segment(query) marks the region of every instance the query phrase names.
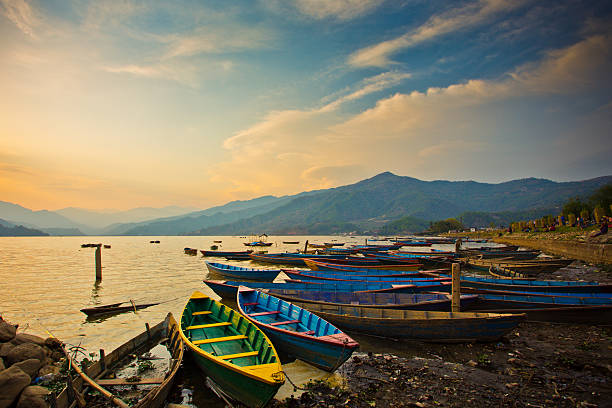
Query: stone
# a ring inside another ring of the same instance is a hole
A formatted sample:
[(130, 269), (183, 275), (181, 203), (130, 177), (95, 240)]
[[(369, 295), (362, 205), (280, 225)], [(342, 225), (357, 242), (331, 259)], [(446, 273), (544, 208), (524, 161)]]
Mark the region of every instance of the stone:
[(13, 340), (16, 335), (16, 327), (4, 321), (0, 321), (0, 342), (7, 342)]
[(14, 364), (12, 365), (18, 367), (27, 374), (33, 379), (37, 377), (38, 372), (42, 365), (41, 361), (37, 359), (27, 359)]
[(7, 357), (10, 350), (15, 347), (15, 345), (11, 343), (5, 343), (0, 346), (0, 357)]
[(7, 356), (7, 362), (12, 365), (18, 362), (33, 358), (38, 360), (43, 361), (46, 356), (43, 348), (33, 343), (24, 343), (14, 347), (14, 348), (10, 350)]
[(38, 376), (42, 377), (42, 376), (50, 374), (57, 375), (60, 373), (61, 369), (62, 368), (55, 365), (46, 365), (41, 368), (40, 368), (38, 372)]
[(46, 396), (50, 394), (50, 392), (47, 388), (40, 386), (27, 386), (23, 391), (21, 395), (17, 404), (16, 408), (47, 408), (51, 405), (46, 401)]
[(11, 342), (12, 343), (16, 345), (18, 345), (26, 343), (33, 343), (39, 346), (43, 346), (45, 345), (45, 341), (46, 340), (41, 337), (34, 335), (22, 333), (18, 333)]
[(6, 408), (12, 405), (23, 389), (30, 384), (30, 377), (18, 367), (10, 367), (0, 372), (0, 408)]
[(48, 337), (44, 342), (45, 346), (52, 350), (61, 350), (63, 343), (59, 340), (56, 338), (52, 337)]

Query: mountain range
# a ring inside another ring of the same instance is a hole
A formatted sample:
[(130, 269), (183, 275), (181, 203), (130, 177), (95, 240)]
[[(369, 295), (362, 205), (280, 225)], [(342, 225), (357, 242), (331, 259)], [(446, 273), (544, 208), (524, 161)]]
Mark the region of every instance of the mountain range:
[(327, 234), (345, 232), (373, 232), (406, 229), (417, 230), (431, 221), (452, 217), (463, 218), (466, 226), (488, 226), (489, 222), (502, 223), (527, 217), (558, 213), (563, 203), (573, 196), (586, 197), (602, 186), (612, 183), (612, 175), (582, 181), (556, 182), (544, 179), (529, 178), (494, 184), (471, 181), (425, 181), (386, 172), (350, 185), (280, 197), (264, 196), (250, 200), (236, 201), (199, 211), (183, 207), (143, 208), (117, 212), (67, 208), (56, 211), (32, 211), (18, 205), (0, 201), (0, 217), (12, 224), (39, 229), (52, 235), (74, 235), (79, 233), (105, 235), (237, 235), (266, 233), (271, 234)]

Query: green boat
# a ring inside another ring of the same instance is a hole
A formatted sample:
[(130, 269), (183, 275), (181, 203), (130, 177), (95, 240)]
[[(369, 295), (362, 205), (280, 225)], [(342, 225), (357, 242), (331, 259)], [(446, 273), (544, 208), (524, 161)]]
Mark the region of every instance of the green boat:
[(183, 312), (181, 319), (181, 335), (188, 349), (199, 367), (214, 384), (214, 388), (225, 396), (246, 406), (254, 408), (263, 407), (272, 399), (285, 380), (280, 360), (273, 345), (263, 332), (247, 319), (234, 310), (196, 290), (191, 296)]

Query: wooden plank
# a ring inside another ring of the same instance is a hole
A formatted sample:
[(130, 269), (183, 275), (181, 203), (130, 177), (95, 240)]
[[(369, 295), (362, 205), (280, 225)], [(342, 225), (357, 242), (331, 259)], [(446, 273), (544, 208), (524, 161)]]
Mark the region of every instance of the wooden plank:
[(187, 327), (186, 330), (192, 330), (206, 328), (214, 327), (227, 326), (231, 325), (231, 323), (229, 322), (220, 322), (218, 323), (214, 323), (198, 325), (190, 326)]
[(247, 303), (243, 303), (243, 306), (251, 306), (258, 305), (258, 303), (256, 302), (249, 302)]
[(198, 312), (193, 312), (192, 314), (193, 316), (198, 315), (207, 315), (213, 313), (210, 311), (196, 311)]
[(252, 313), (248, 315), (254, 317), (256, 316), (259, 316), (275, 314), (279, 314), (281, 312), (279, 311), (268, 311), (270, 312), (266, 312)]
[(270, 323), (271, 326), (275, 326), (289, 324), (299, 323), (301, 321), (299, 320), (286, 320), (288, 321), (283, 321)]
[(222, 358), (220, 359), (226, 360), (244, 357), (255, 356), (259, 354), (259, 352), (257, 351), (252, 351), (250, 352), (249, 352), (233, 354), (218, 356), (216, 357)]
[(237, 335), (235, 336), (230, 336), (222, 337), (207, 339), (193, 341), (192, 343), (196, 345), (203, 344), (207, 344), (211, 343), (228, 341), (245, 339), (248, 337), (244, 335)]
[(161, 377), (159, 378), (147, 378), (136, 381), (129, 381), (125, 378), (103, 379), (97, 379), (95, 382), (102, 386), (125, 385), (134, 385), (157, 384), (161, 384), (166, 378)]
[(298, 333), (307, 335), (311, 335), (315, 333), (315, 331), (311, 330), (310, 331), (302, 332), (298, 332)]

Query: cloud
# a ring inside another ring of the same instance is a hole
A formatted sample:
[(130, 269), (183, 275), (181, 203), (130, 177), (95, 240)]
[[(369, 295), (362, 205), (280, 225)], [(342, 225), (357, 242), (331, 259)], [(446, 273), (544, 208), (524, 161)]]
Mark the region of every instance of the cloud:
[(370, 66), (385, 67), (393, 64), (389, 57), (394, 53), (432, 39), (436, 37), (483, 23), (498, 14), (511, 11), (523, 5), (527, 0), (480, 0), (432, 17), (421, 26), (398, 37), (358, 50), (349, 57), (348, 64), (357, 67), (366, 67)]
[(168, 50), (161, 59), (166, 59), (178, 57), (187, 57), (202, 54), (211, 54), (226, 53), (246, 50), (259, 49), (267, 47), (273, 42), (273, 36), (266, 30), (255, 27), (249, 27), (231, 24), (215, 27), (200, 27), (188, 34), (174, 34), (164, 37), (160, 37), (160, 41), (168, 43)]
[(1, 10), (2, 14), (15, 24), (23, 33), (31, 37), (35, 37), (33, 28), (39, 24), (39, 20), (31, 6), (26, 0), (0, 0)]
[(339, 20), (349, 20), (366, 14), (372, 11), (385, 1), (383, 0), (296, 0), (295, 4), (299, 11), (304, 14), (316, 19), (335, 18)]
[[(550, 142), (558, 136), (547, 121), (560, 121), (569, 127), (575, 116), (552, 112), (544, 115), (547, 103), (553, 106), (559, 102), (559, 95), (564, 94), (563, 102), (593, 93), (593, 86), (608, 83), (607, 73), (612, 71), (611, 40), (608, 35), (594, 35), (566, 48), (546, 53), (540, 61), (522, 66), (494, 80), (475, 79), (443, 87), (432, 87), (422, 92), (398, 93), (380, 99), (369, 109), (349, 117), (339, 109), (346, 103), (397, 83), (410, 76), (400, 73), (389, 73), (364, 80), (358, 86), (319, 108), (308, 110), (272, 111), (259, 122), (227, 139), (224, 144), (230, 155), (230, 159), (210, 168), (211, 179), (227, 181), (235, 193), (252, 196), (270, 191), (289, 193), (350, 183), (379, 171), (389, 170), (426, 179), (447, 178), (460, 166), (463, 177), (486, 178), (493, 173), (486, 169), (496, 168), (495, 177), (504, 174), (521, 177), (538, 168), (540, 160), (555, 160), (554, 155), (565, 155), (570, 144), (575, 150), (580, 144), (576, 137), (569, 137), (562, 147)], [(522, 113), (525, 105), (534, 105), (543, 113), (527, 120)], [(587, 138), (600, 141), (606, 127), (600, 123)], [(510, 157), (508, 149), (524, 152)]]

